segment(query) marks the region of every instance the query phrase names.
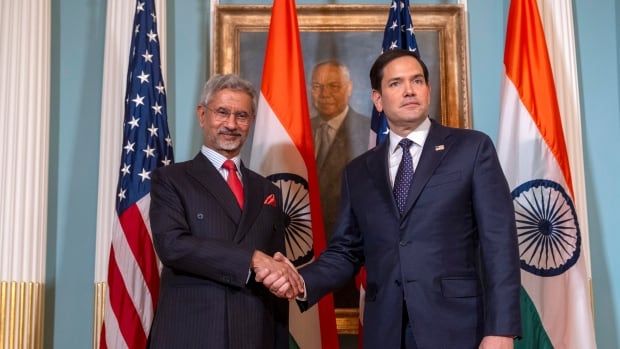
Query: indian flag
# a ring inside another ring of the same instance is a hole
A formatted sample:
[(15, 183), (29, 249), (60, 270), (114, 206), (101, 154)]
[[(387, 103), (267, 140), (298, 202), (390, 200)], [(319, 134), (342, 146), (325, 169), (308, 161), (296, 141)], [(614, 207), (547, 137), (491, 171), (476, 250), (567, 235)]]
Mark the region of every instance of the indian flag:
[[(586, 196), (582, 193), (576, 196), (575, 189), (584, 187), (574, 183), (563, 127), (561, 112), (571, 112), (578, 103), (578, 94), (562, 90), (557, 93), (544, 30), (536, 0), (512, 0), (509, 11), (504, 58), (504, 76), (502, 95), (498, 153), (512, 193), (516, 217), (521, 267), (521, 306), (523, 330), (523, 339), (516, 342), (516, 348), (596, 348), (592, 317), (587, 258), (587, 223), (585, 224), (585, 202), (575, 200)], [(553, 13), (545, 13), (547, 34), (555, 48), (573, 49), (555, 57), (574, 57), (574, 41), (564, 35), (573, 35), (569, 1), (555, 1), (556, 5), (545, 9), (557, 11), (563, 17), (560, 21)], [(576, 81), (562, 75), (563, 89), (576, 88)], [(565, 100), (562, 109), (558, 103), (557, 95), (573, 97)], [(570, 131), (569, 142), (580, 141), (580, 129), (577, 137)], [(556, 66), (556, 76), (571, 73)], [(570, 30), (558, 29), (558, 25), (570, 25)], [(569, 40), (573, 45), (557, 44), (561, 40)], [(572, 164), (579, 164), (580, 160), (573, 157)], [(565, 18), (564, 13), (570, 13), (569, 20)]]
[[(250, 167), (271, 180), (282, 189), (283, 208), (289, 219), (286, 229), (286, 239), (287, 255), (297, 267), (310, 262), (325, 248), (325, 240), (311, 130), (305, 85), (304, 71), (295, 4), (294, 0), (274, 0), (267, 44), (261, 89), (251, 155)], [(338, 348), (335, 317), (332, 296), (327, 296), (319, 303), (302, 314), (293, 301), (290, 307), (290, 316), (291, 348)]]

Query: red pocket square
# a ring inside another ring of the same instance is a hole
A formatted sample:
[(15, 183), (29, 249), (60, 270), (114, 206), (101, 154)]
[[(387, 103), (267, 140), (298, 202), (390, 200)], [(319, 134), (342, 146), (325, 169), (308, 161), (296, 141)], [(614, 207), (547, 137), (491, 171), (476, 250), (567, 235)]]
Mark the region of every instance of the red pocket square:
[(264, 204), (267, 205), (275, 207), (276, 205), (276, 199), (274, 194), (271, 194), (267, 196), (264, 201)]

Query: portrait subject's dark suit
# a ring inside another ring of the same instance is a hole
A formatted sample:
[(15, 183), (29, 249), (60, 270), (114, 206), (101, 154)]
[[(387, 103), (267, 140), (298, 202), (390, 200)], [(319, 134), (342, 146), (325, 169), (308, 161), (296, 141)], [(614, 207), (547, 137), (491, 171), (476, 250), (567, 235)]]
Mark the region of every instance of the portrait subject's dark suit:
[[(288, 348), (288, 302), (275, 297), (252, 277), (248, 278), (253, 250), (260, 250), (269, 255), (279, 251), (284, 253), (284, 223), (279, 189), (266, 179), (241, 166), (245, 206), (241, 209), (223, 177), (204, 155), (198, 154), (193, 160), (161, 168), (154, 172), (152, 178), (150, 217), (155, 249), (163, 264), (159, 300), (150, 336), (150, 348)], [(265, 199), (271, 195), (276, 197), (276, 205), (265, 204)]]
[[(350, 108), (336, 134), (323, 163), (316, 166), (318, 174), (325, 233), (327, 242), (331, 238), (337, 218), (340, 205), (340, 193), (342, 173), (346, 165), (353, 159), (368, 150), (370, 126), (370, 119)], [(358, 293), (353, 278), (343, 288), (335, 293), (336, 307), (358, 307)], [(311, 123), (313, 134), (319, 128), (321, 121), (320, 117), (313, 117)]]
[(317, 302), (323, 295), (349, 278), (364, 264), (367, 269), (367, 288), (364, 313), (364, 348), (400, 348), (404, 306), (412, 326), (414, 338), (419, 349), (477, 348), (484, 335), (516, 336), (520, 334), (519, 290), (520, 286), (519, 263), (512, 199), (491, 140), (478, 131), (448, 128), (432, 122), (409, 192), (405, 211), (401, 217), (396, 206), (389, 177), (387, 142), (354, 159), (347, 167), (343, 176), (341, 214), (330, 245), (315, 263), (301, 269), (307, 291), (308, 303), (299, 303), (302, 309)]
[[(341, 125), (336, 134), (323, 163), (319, 164), (317, 168), (320, 186), (320, 192), (326, 236), (331, 237), (336, 220), (340, 203), (340, 193), (342, 173), (346, 165), (353, 159), (368, 150), (370, 126), (370, 118), (358, 113), (350, 107)], [(315, 117), (311, 119), (313, 134), (318, 129), (321, 121), (320, 117)]]

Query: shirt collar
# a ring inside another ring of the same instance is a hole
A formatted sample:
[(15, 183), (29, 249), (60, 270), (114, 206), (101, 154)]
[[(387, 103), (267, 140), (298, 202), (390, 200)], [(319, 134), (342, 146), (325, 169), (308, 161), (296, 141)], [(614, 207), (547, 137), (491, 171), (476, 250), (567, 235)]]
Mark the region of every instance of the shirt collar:
[[(427, 117), (419, 126), (405, 137), (409, 139), (421, 147), (423, 147), (429, 132), (431, 124), (430, 119)], [(397, 147), (400, 141), (400, 140), (404, 138), (396, 134), (390, 130), (389, 133), (389, 154), (393, 154)]]
[[(220, 170), (224, 162), (229, 159), (214, 150), (202, 144), (201, 152), (214, 166), (216, 169)], [(239, 154), (231, 159), (235, 164), (239, 173), (240, 173), (240, 168), (241, 160)]]
[(344, 121), (345, 117), (349, 110), (349, 109), (348, 105), (343, 112), (334, 117), (327, 121), (324, 121), (322, 118), (320, 122), (322, 124), (327, 123), (330, 127), (331, 128), (335, 130), (338, 130)]

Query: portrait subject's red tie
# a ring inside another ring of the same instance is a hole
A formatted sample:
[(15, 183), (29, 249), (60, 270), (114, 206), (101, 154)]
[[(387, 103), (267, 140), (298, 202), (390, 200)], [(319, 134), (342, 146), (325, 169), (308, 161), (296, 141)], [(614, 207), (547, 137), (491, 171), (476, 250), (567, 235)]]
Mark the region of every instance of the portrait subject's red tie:
[(242, 209), (244, 204), (243, 189), (242, 185), (237, 173), (237, 168), (234, 162), (229, 159), (223, 163), (222, 167), (228, 171), (227, 182), (231, 190), (236, 198), (239, 205)]

